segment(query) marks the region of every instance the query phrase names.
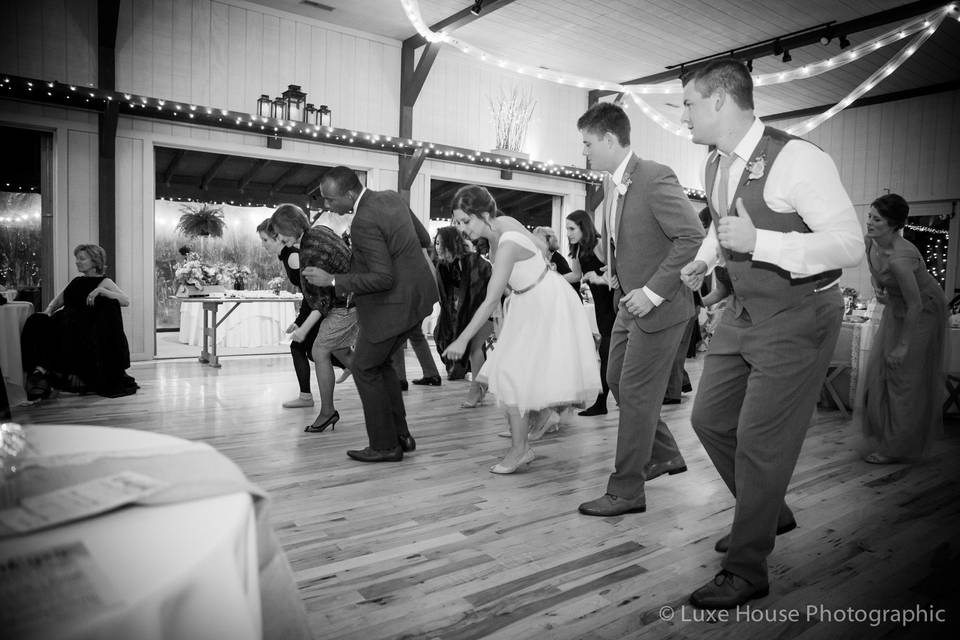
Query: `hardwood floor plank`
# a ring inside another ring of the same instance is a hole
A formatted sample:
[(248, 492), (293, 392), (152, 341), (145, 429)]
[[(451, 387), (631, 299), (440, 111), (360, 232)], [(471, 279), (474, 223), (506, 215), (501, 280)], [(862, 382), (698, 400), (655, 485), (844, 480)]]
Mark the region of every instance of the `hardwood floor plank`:
[[(501, 411), (492, 403), (470, 410), (459, 409), (470, 383), (444, 381), (442, 387), (413, 387), (403, 396), (418, 448), (398, 464), (362, 464), (348, 459), (344, 450), (367, 445), (360, 404), (352, 379), (336, 388), (335, 401), (342, 418), (334, 431), (303, 433), (320, 408), (282, 409), (279, 403), (297, 393), (288, 356), (227, 358), (217, 371), (192, 361), (139, 363), (130, 370), (143, 387), (137, 395), (121, 399), (65, 395), (37, 406), (13, 408), (19, 422), (93, 424), (155, 431), (209, 443), (236, 462), (251, 480), (270, 492), (272, 521), (289, 560), (316, 637), (372, 640), (402, 638), (571, 638), (892, 638), (941, 636), (942, 626), (827, 622), (816, 617), (784, 622), (702, 619), (687, 603), (690, 592), (713, 577), (723, 559), (712, 547), (730, 528), (735, 503), (689, 425), (693, 394), (662, 412), (687, 460), (688, 472), (659, 478), (646, 485), (648, 512), (609, 518), (592, 518), (577, 513), (577, 504), (602, 495), (613, 465), (618, 415), (611, 398), (609, 415), (589, 418), (566, 414), (560, 431), (532, 444), (537, 455), (528, 472), (501, 477), (488, 472), (510, 443), (495, 435), (507, 427)], [(771, 594), (750, 606), (767, 617), (820, 605), (829, 610), (949, 607), (952, 622), (960, 619), (955, 575), (960, 574), (960, 425), (952, 422), (923, 463), (874, 467), (859, 460), (860, 435), (855, 423), (841, 420), (837, 412), (820, 412), (813, 419), (786, 497), (800, 526), (778, 539), (769, 563)], [(696, 387), (702, 363), (688, 359), (687, 368)], [(407, 363), (411, 379), (419, 369), (411, 353)]]

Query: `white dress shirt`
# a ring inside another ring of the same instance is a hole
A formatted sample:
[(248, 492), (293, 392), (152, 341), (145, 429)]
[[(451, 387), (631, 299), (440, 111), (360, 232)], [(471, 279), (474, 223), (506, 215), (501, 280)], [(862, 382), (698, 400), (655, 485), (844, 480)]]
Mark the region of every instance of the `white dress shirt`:
[[(784, 232), (756, 229), (756, 243), (752, 255), (754, 261), (773, 264), (788, 272), (796, 279), (834, 269), (854, 267), (863, 259), (864, 249), (861, 227), (850, 199), (840, 180), (835, 164), (829, 155), (807, 141), (789, 140), (769, 168), (763, 194), (764, 201), (772, 211), (782, 213), (797, 212), (812, 233)], [(727, 192), (732, 201), (750, 157), (763, 135), (764, 126), (758, 117), (734, 149)], [(722, 262), (715, 226), (711, 226), (696, 258), (707, 264), (709, 271)], [(720, 174), (718, 170), (715, 184), (709, 186), (715, 203)], [(729, 205), (731, 213), (736, 205), (731, 201)]]

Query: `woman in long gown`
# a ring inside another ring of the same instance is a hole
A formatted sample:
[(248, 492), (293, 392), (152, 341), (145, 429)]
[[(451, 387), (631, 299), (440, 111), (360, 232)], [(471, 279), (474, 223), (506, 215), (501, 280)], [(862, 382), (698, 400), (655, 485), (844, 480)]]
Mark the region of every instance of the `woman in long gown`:
[(943, 363), (947, 321), (946, 298), (939, 284), (926, 269), (921, 255), (915, 246), (899, 234), (906, 222), (910, 206), (898, 194), (887, 194), (873, 201), (867, 217), (866, 252), (871, 276), (878, 300), (885, 305), (866, 372), (866, 387), (864, 433), (874, 450), (863, 458), (867, 463), (884, 464), (920, 456), (931, 439), (942, 427)]
[(48, 397), (52, 387), (65, 391), (83, 393), (91, 390), (104, 397), (116, 397), (133, 394), (139, 388), (135, 380), (125, 372), (130, 366), (128, 343), (123, 329), (120, 308), (130, 306), (130, 298), (114, 281), (105, 275), (107, 257), (104, 248), (91, 244), (81, 244), (74, 249), (75, 265), (81, 275), (75, 278), (50, 302), (44, 313), (37, 313), (28, 318), (21, 333), (21, 348), (27, 380), (28, 399), (33, 400)]
[(511, 446), (500, 463), (490, 468), (493, 473), (509, 474), (528, 465), (536, 457), (528, 444), (528, 432), (542, 426), (550, 410), (583, 405), (594, 398), (601, 386), (592, 334), (578, 298), (564, 278), (549, 268), (540, 245), (521, 223), (510, 217), (498, 216), (494, 199), (484, 187), (466, 186), (458, 190), (453, 201), (453, 220), (456, 226), (472, 240), (483, 238), (489, 240), (493, 268), (485, 299), (461, 333), (444, 352), (445, 358), (461, 358), (470, 340), (486, 323), (506, 290), (512, 292), (505, 305), (504, 320), (496, 345), (478, 375), (505, 409), (511, 433)]
[(566, 223), (570, 259), (575, 271), (580, 271), (582, 280), (588, 284), (593, 302), (598, 331), (600, 336), (598, 351), (600, 359), (601, 389), (593, 405), (580, 412), (580, 416), (590, 416), (605, 415), (607, 411), (606, 402), (609, 390), (605, 377), (611, 335), (616, 313), (616, 309), (613, 303), (613, 293), (604, 274), (606, 266), (594, 252), (599, 240), (599, 236), (595, 228), (592, 217), (585, 210), (576, 210), (567, 216)]

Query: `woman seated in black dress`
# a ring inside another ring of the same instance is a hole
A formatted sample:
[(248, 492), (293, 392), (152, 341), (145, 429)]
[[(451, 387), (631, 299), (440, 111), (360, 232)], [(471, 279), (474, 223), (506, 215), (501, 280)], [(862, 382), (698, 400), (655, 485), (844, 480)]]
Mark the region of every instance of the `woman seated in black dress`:
[(81, 244), (74, 249), (77, 269), (82, 275), (75, 278), (52, 300), (43, 313), (37, 313), (28, 318), (20, 336), (28, 399), (33, 400), (49, 397), (52, 388), (79, 393), (93, 391), (108, 398), (133, 394), (139, 388), (134, 379), (125, 373), (130, 364), (128, 343), (123, 329), (120, 307), (130, 306), (130, 298), (109, 278), (105, 276), (106, 254), (102, 247), (91, 244)]

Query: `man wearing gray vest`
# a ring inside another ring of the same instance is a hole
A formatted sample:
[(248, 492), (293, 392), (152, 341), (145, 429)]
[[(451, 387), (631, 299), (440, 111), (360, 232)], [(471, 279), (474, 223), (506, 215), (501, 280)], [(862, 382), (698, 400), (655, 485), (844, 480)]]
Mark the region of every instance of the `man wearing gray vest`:
[(691, 594), (691, 604), (709, 609), (732, 608), (768, 594), (767, 556), (773, 551), (775, 536), (797, 527), (784, 498), (841, 328), (842, 298), (837, 284), (842, 268), (857, 266), (864, 254), (861, 227), (832, 159), (815, 145), (762, 124), (754, 114), (752, 79), (743, 63), (728, 59), (710, 63), (684, 80), (683, 123), (689, 128), (695, 143), (717, 147), (707, 156), (704, 182), (712, 217), (712, 226), (695, 260), (683, 268), (680, 275), (689, 288), (698, 290), (706, 274), (719, 264), (726, 265), (732, 284), (732, 299), (709, 346), (691, 417), (692, 426), (736, 501), (732, 530), (714, 545), (725, 557), (715, 578)]

